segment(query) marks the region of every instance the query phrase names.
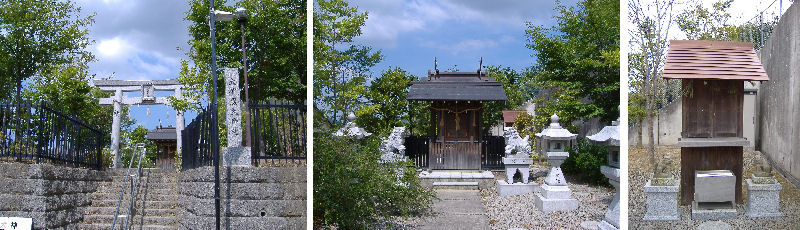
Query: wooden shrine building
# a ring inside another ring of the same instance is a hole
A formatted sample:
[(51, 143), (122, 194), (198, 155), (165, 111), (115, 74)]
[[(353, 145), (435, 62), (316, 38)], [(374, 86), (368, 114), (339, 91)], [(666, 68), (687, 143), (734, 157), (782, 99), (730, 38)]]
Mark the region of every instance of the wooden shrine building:
[(743, 138), (743, 93), (745, 81), (764, 81), (769, 80), (751, 43), (747, 42), (671, 40), (663, 72), (664, 79), (680, 79), (682, 83), (682, 130), (678, 145), (681, 147), (681, 170), (680, 183), (681, 205), (690, 205), (694, 199), (695, 181), (695, 170), (731, 170), (736, 177), (735, 196), (737, 203), (742, 203), (743, 157), (743, 146), (747, 146), (750, 140)]
[(154, 160), (156, 167), (163, 169), (171, 169), (175, 168), (175, 159), (177, 147), (176, 144), (176, 134), (175, 127), (162, 127), (160, 126), (155, 129), (148, 132), (146, 138), (156, 144), (158, 148), (158, 152), (157, 156)]
[[(506, 101), (507, 97), (501, 83), (489, 77), (487, 71), (465, 72), (429, 72), (428, 76), (410, 84), (407, 100), (412, 101), (430, 101), (430, 127), (424, 142), (427, 146), (420, 146), (416, 149), (423, 148), (428, 151), (417, 151), (425, 155), (416, 158), (412, 157), (418, 164), (429, 169), (460, 170), (479, 170), (486, 165), (486, 149), (481, 117), (484, 110), (484, 102), (491, 101)], [(496, 160), (499, 162), (502, 155), (498, 155)]]

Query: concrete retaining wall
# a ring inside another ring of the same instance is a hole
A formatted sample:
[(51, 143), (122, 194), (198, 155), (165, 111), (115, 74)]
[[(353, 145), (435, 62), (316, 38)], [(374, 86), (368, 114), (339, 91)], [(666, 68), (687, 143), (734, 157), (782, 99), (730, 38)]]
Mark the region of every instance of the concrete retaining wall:
[(800, 10), (800, 4), (793, 4), (784, 14), (763, 47), (759, 52), (760, 58), (770, 80), (761, 84), (760, 91), (757, 96), (757, 101), (759, 118), (757, 120), (759, 145), (757, 146), (774, 164), (778, 170), (785, 171), (784, 175), (797, 186), (800, 175), (800, 118)]
[[(682, 104), (681, 100), (677, 100), (661, 109), (655, 121), (656, 125), (653, 131), (655, 135), (654, 137), (657, 145), (661, 145), (676, 146), (681, 135), (682, 123)], [(638, 134), (637, 129), (641, 129), (642, 136), (641, 141), (643, 146), (649, 144), (649, 137), (646, 135), (649, 127), (643, 120), (643, 124), (639, 124), (629, 127), (629, 145), (639, 145), (637, 136)]]
[(101, 182), (112, 180), (102, 171), (38, 164), (0, 163), (0, 216), (9, 217), (22, 217), (33, 218), (33, 229), (53, 229), (62, 228), (75, 229), (83, 220), (86, 208), (91, 205), (92, 196)]
[[(306, 167), (221, 167), (220, 171), (222, 227), (226, 229), (306, 229)], [(190, 229), (205, 229), (212, 228), (215, 222), (214, 201), (214, 174), (213, 167), (202, 167), (195, 169), (183, 171), (179, 177), (179, 192), (181, 199), (179, 206), (178, 215), (181, 228)]]

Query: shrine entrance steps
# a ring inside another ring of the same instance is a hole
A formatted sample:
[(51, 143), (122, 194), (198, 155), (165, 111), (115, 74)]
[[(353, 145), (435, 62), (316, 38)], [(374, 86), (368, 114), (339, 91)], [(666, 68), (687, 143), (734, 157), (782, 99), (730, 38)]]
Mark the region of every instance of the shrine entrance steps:
[[(134, 202), (129, 223), (129, 229), (178, 229), (177, 206), (179, 199), (177, 191), (178, 184), (177, 179), (178, 174), (177, 170), (153, 169), (142, 169), (134, 196)], [(92, 204), (86, 211), (83, 224), (79, 229), (110, 229), (112, 224), (115, 211), (118, 201), (126, 169), (108, 169), (108, 174), (112, 178), (112, 182), (103, 182), (93, 196)], [(119, 212), (120, 216), (115, 225), (115, 229), (123, 229), (131, 196), (130, 191), (130, 179), (129, 177)]]
[(486, 189), (491, 187), (497, 182), (491, 171), (466, 170), (462, 171), (444, 170), (435, 170), (431, 171), (423, 171), (418, 174), (422, 185), (430, 188), (437, 189), (471, 190)]
[(469, 190), (436, 189), (436, 193), (439, 200), (435, 200), (433, 206), (433, 217), (424, 219), (419, 225), (420, 229), (490, 229), (488, 217), (486, 213), (486, 209), (484, 205), (478, 189)]

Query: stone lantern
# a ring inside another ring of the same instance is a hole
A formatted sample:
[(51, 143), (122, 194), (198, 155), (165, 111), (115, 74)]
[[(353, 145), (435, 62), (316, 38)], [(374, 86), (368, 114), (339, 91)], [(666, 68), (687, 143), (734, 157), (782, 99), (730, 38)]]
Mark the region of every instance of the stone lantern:
[[(501, 158), (504, 164), (507, 177), (507, 180), (497, 180), (497, 188), (500, 196), (508, 196), (517, 195), (534, 192), (538, 186), (534, 183), (529, 182), (530, 166), (534, 160), (530, 157), (531, 147), (528, 140), (529, 136), (521, 137), (516, 129), (512, 127), (507, 127), (504, 131), (504, 135), (506, 143), (505, 152), (506, 157)], [(521, 182), (514, 183), (513, 178), (518, 171), (521, 176)]]
[(607, 146), (608, 150), (608, 162), (609, 166), (601, 166), (601, 173), (607, 177), (609, 181), (615, 188), (616, 192), (608, 209), (605, 215), (605, 219), (598, 225), (598, 229), (619, 229), (620, 214), (619, 203), (620, 192), (619, 187), (620, 173), (619, 164), (619, 148), (620, 144), (619, 125), (619, 120), (612, 122), (611, 126), (606, 126), (599, 132), (593, 135), (586, 137), (593, 142)]
[(545, 148), (545, 156), (550, 164), (551, 168), (543, 184), (540, 189), (541, 193), (536, 195), (536, 207), (545, 212), (556, 211), (566, 211), (578, 209), (578, 201), (571, 197), (571, 191), (564, 176), (560, 167), (569, 155), (566, 151), (566, 146), (576, 139), (577, 134), (573, 134), (561, 127), (558, 122), (559, 118), (555, 113), (551, 118), (551, 122), (550, 126), (541, 132), (535, 135), (541, 139), (541, 143)]
[(371, 135), (373, 133), (370, 133), (365, 130), (364, 129), (357, 126), (354, 121), (357, 117), (352, 113), (350, 113), (347, 117), (348, 121), (345, 125), (345, 126), (340, 129), (333, 134), (335, 136), (344, 136), (351, 137), (357, 140), (358, 140)]

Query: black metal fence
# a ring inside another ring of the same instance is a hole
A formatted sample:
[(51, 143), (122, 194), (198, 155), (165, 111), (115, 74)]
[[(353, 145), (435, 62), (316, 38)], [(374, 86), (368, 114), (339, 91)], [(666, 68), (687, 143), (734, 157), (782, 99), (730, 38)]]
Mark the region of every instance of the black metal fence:
[(504, 168), (504, 164), (502, 162), (502, 157), (504, 157), (505, 151), (505, 140), (503, 136), (484, 136), (481, 157), (481, 169), (500, 169)]
[(428, 168), (429, 144), (431, 138), (428, 136), (408, 136), (405, 140), (405, 146), (406, 148), (405, 153), (408, 158), (412, 160), (417, 167), (422, 168)]
[(210, 127), (211, 113), (204, 109), (202, 109), (197, 116), (182, 132), (182, 148), (181, 153), (182, 157), (182, 161), (181, 165), (183, 170), (196, 168), (202, 166), (211, 166), (213, 163), (213, 156), (211, 150), (210, 133), (212, 129)]
[(102, 154), (105, 137), (101, 131), (88, 125), (74, 117), (50, 107), (45, 103), (21, 102), (13, 102), (11, 103), (0, 103), (0, 160), (35, 163), (46, 163), (56, 165), (97, 169), (103, 168), (103, 159)]
[(306, 105), (303, 103), (294, 103), (286, 101), (273, 100), (255, 104), (251, 103), (249, 107), (251, 120), (252, 156), (251, 158), (255, 166), (262, 164), (289, 164), (304, 163), (307, 157), (306, 138), (307, 138), (306, 129), (307, 120), (306, 115)]
[[(485, 136), (482, 138), (481, 161), (481, 169), (499, 169), (503, 168), (502, 157), (504, 156), (505, 142), (504, 138), (501, 136)], [(429, 145), (431, 138), (427, 136), (410, 136), (405, 139), (406, 152), (406, 156), (414, 162), (417, 167), (424, 168), (428, 168)]]

